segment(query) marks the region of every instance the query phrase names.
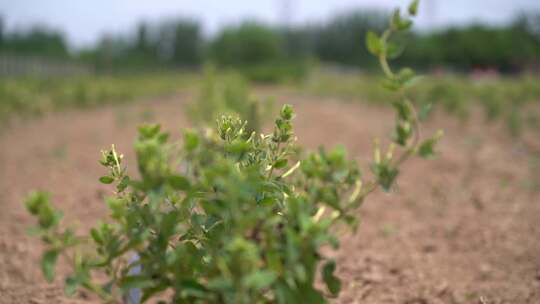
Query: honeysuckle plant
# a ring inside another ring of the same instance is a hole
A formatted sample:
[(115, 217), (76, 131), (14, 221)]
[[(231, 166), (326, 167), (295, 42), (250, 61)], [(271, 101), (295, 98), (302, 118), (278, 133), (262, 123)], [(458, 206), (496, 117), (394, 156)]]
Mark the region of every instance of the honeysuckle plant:
[[(51, 205), (48, 195), (42, 192), (32, 193), (25, 202), (29, 212), (37, 218), (39, 224), (33, 231), (45, 244), (41, 265), (46, 278), (53, 281), (56, 261), (60, 259), (71, 266), (72, 271), (65, 279), (65, 290), (68, 295), (84, 289), (96, 295), (105, 303), (121, 303), (127, 291), (136, 287), (142, 292), (141, 302), (158, 299), (164, 302), (177, 303), (323, 303), (340, 293), (341, 283), (335, 272), (337, 262), (325, 254), (325, 247), (336, 249), (340, 246), (335, 227), (342, 224), (354, 228), (357, 224), (356, 210), (375, 189), (391, 190), (399, 173), (399, 166), (411, 156), (431, 157), (439, 134), (424, 141), (420, 137), (416, 110), (406, 96), (406, 88), (414, 81), (413, 72), (407, 68), (395, 74), (387, 63), (395, 48), (389, 39), (393, 33), (407, 29), (412, 22), (396, 11), (386, 32), (380, 37), (373, 33), (368, 36), (368, 48), (378, 57), (386, 77), (384, 85), (399, 93), (400, 99), (394, 103), (397, 113), (394, 141), (384, 154), (377, 143), (371, 165), (373, 180), (363, 177), (356, 162), (348, 159), (344, 147), (305, 153), (297, 145), (293, 125), (295, 115), (291, 106), (284, 105), (275, 121), (273, 131), (268, 134), (247, 131), (247, 122), (233, 115), (221, 116), (213, 129), (185, 130), (181, 142), (170, 142), (168, 134), (157, 125), (142, 125), (134, 146), (140, 178), (136, 178), (128, 172), (122, 156), (114, 147), (102, 153), (100, 162), (108, 171), (99, 181), (112, 187), (112, 195), (105, 199), (111, 214), (86, 235), (80, 236), (60, 223), (62, 214)], [(418, 2), (414, 1), (409, 8), (409, 15), (415, 15)], [(319, 279), (326, 288), (317, 288)]]

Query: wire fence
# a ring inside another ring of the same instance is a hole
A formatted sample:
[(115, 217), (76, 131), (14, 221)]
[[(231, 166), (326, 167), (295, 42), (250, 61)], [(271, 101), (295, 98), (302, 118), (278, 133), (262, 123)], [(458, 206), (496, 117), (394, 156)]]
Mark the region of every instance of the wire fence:
[(68, 61), (36, 57), (20, 56), (8, 54), (0, 54), (0, 77), (25, 76), (39, 76), (43, 77), (54, 76), (59, 76), (82, 75), (94, 73), (94, 68), (88, 65), (80, 63)]

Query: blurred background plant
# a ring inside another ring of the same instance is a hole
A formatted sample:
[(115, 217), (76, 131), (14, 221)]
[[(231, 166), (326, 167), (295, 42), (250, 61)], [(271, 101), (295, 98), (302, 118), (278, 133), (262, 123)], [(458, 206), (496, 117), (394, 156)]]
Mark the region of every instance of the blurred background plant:
[(197, 125), (208, 126), (213, 125), (218, 118), (225, 114), (235, 115), (247, 122), (246, 129), (248, 134), (254, 131), (260, 132), (263, 123), (272, 109), (273, 101), (269, 98), (262, 101), (251, 96), (248, 87), (248, 83), (242, 75), (231, 71), (217, 76), (215, 67), (210, 64), (205, 66), (198, 96), (195, 101), (191, 103), (188, 109), (189, 118)]

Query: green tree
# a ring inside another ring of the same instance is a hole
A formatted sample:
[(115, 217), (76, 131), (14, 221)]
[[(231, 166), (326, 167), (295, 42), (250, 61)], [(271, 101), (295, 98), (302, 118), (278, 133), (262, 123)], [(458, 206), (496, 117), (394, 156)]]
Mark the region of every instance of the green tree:
[(200, 64), (202, 57), (202, 38), (199, 24), (194, 21), (186, 20), (179, 20), (174, 23), (174, 32), (173, 53), (172, 60), (175, 64), (183, 66), (195, 66)]
[(0, 51), (20, 55), (29, 55), (47, 57), (65, 58), (69, 56), (68, 47), (65, 39), (62, 33), (42, 26), (34, 26), (28, 30), (6, 33), (2, 32), (2, 44), (0, 44)]
[(259, 23), (249, 21), (236, 26), (229, 26), (222, 30), (212, 42), (210, 48), (210, 56), (217, 64), (225, 66), (245, 66), (268, 63), (281, 59), (283, 57), (282, 38), (278, 33), (269, 27)]
[(319, 32), (317, 33), (315, 51), (317, 55), (322, 61), (326, 61), (349, 65), (366, 65), (370, 64), (371, 60), (370, 56), (366, 49), (361, 46), (357, 41), (364, 41), (368, 30), (382, 31), (387, 25), (388, 14), (378, 11), (363, 11), (359, 10), (348, 13), (337, 15), (328, 23), (319, 28)]

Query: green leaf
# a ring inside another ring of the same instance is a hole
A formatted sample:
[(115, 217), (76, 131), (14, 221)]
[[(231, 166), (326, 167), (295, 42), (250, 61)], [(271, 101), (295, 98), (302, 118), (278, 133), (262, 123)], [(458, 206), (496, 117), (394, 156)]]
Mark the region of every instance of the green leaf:
[(189, 181), (186, 177), (179, 175), (170, 175), (168, 179), (168, 183), (175, 189), (184, 191), (189, 190), (190, 186), (190, 182)]
[(184, 146), (186, 150), (191, 152), (191, 151), (195, 150), (198, 146), (200, 141), (199, 137), (195, 132), (191, 131), (186, 131), (184, 134)]
[(101, 245), (103, 244), (103, 240), (99, 232), (96, 228), (92, 228), (90, 231), (90, 234), (92, 238), (97, 244)]
[(109, 208), (112, 212), (111, 213), (111, 217), (115, 219), (119, 219), (125, 216), (125, 202), (123, 199), (114, 197), (109, 197), (107, 198), (106, 199), (106, 203)]
[(396, 9), (393, 15), (391, 20), (391, 24), (392, 28), (396, 30), (401, 31), (409, 29), (412, 25), (413, 24), (412, 20), (406, 18), (402, 18), (401, 14), (399, 9)]
[(408, 10), (409, 14), (412, 16), (416, 16), (418, 11), (419, 0), (415, 0), (409, 5)]
[(143, 125), (139, 127), (139, 135), (141, 139), (148, 139), (153, 137), (159, 134), (161, 127), (159, 124), (143, 124)]
[(405, 30), (407, 30), (411, 28), (413, 24), (412, 20), (408, 19), (402, 19), (400, 23), (398, 29), (402, 31)]
[(381, 84), (382, 84), (383, 87), (391, 91), (397, 91), (401, 89), (402, 88), (402, 84), (396, 79), (384, 79)]
[(332, 295), (336, 295), (340, 293), (341, 287), (341, 282), (338, 278), (334, 276), (334, 272), (336, 268), (336, 264), (334, 260), (330, 260), (323, 266), (322, 270), (322, 274), (323, 280), (325, 283), (328, 289), (332, 294)]
[(142, 289), (151, 287), (153, 284), (153, 280), (150, 278), (146, 276), (142, 275), (130, 275), (122, 278), (121, 279), (119, 283), (121, 288), (125, 290), (128, 289), (136, 288), (140, 288)]
[(226, 290), (232, 288), (232, 282), (228, 279), (224, 277), (215, 277), (217, 278), (210, 279), (206, 285), (207, 285), (209, 289), (214, 290)]
[(423, 121), (427, 119), (432, 111), (433, 105), (432, 103), (427, 103), (422, 106), (421, 106), (419, 110), (418, 115), (419, 120)]
[(40, 209), (44, 206), (48, 206), (49, 204), (49, 194), (44, 192), (43, 192), (38, 191), (30, 193), (28, 196), (25, 201), (25, 204), (27, 209), (31, 214), (36, 215), (38, 214)]
[(405, 122), (406, 123), (397, 123), (394, 137), (394, 141), (398, 144), (402, 146), (405, 146), (408, 140), (412, 134), (412, 130), (409, 124)]
[(390, 166), (390, 164), (386, 162), (376, 164), (372, 165), (372, 170), (377, 177), (379, 183), (385, 192), (389, 192), (395, 180), (399, 173), (398, 169)]
[(237, 139), (232, 142), (226, 146), (226, 151), (230, 153), (233, 153), (238, 155), (242, 155), (247, 152), (250, 148), (251, 147), (249, 143), (242, 139)]
[(268, 270), (260, 270), (250, 274), (244, 278), (244, 284), (247, 286), (258, 290), (266, 288), (273, 284), (277, 278), (277, 274), (275, 272)]
[(192, 279), (188, 279), (183, 281), (180, 283), (180, 289), (183, 296), (188, 296), (200, 298), (207, 298), (208, 294), (206, 289), (203, 285)]
[[(154, 286), (150, 288), (146, 288), (143, 292), (142, 299), (141, 297), (140, 303), (146, 303), (146, 301), (150, 299), (153, 296), (165, 290), (169, 287), (167, 284), (161, 283), (160, 285)], [(162, 302), (157, 302), (158, 304)]]
[(391, 29), (392, 28), (396, 30), (399, 28), (399, 25), (401, 21), (401, 16), (400, 9), (398, 8), (394, 10), (390, 22)]
[(403, 52), (405, 48), (402, 46), (395, 43), (387, 42), (386, 45), (386, 54), (387, 58), (391, 59), (395, 59), (399, 57)]
[(99, 178), (99, 181), (104, 184), (111, 184), (114, 180), (114, 178), (110, 176), (103, 176)]
[(410, 83), (409, 82), (413, 80), (416, 75), (416, 74), (412, 69), (408, 68), (404, 68), (400, 70), (398, 76), (399, 81), (405, 86), (406, 86)]
[(290, 120), (293, 118), (294, 112), (292, 106), (288, 104), (284, 104), (280, 112), (281, 119), (282, 118), (286, 120)]
[[(161, 222), (159, 233), (163, 238), (164, 240), (168, 240), (168, 239), (174, 231), (178, 222), (178, 212), (176, 211), (172, 211), (164, 215), (164, 216)], [(168, 243), (166, 242), (165, 246)]]
[(69, 276), (70, 277), (66, 277), (65, 282), (64, 290), (65, 294), (69, 296), (73, 296), (77, 290), (78, 286), (79, 286), (79, 282), (75, 277)]
[(41, 261), (41, 268), (43, 273), (45, 277), (48, 282), (52, 282), (54, 280), (55, 272), (54, 270), (56, 265), (57, 259), (59, 254), (59, 250), (52, 249), (47, 251), (43, 254)]
[(289, 285), (285, 283), (279, 282), (277, 284), (276, 293), (277, 303), (280, 304), (295, 303), (299, 303), (298, 297)]
[(418, 150), (418, 153), (421, 157), (426, 158), (430, 158), (434, 156), (434, 147), (435, 141), (432, 139), (428, 139), (421, 144)]
[(372, 54), (376, 56), (380, 55), (382, 51), (382, 43), (379, 37), (374, 32), (370, 31), (368, 31), (366, 38), (366, 44), (368, 51)]
[(127, 175), (123, 177), (121, 181), (117, 186), (118, 193), (119, 192), (123, 192), (128, 186), (130, 182), (130, 178)]
[(169, 137), (169, 134), (167, 133), (161, 133), (159, 134), (158, 134), (156, 138), (157, 138), (157, 141), (161, 144), (162, 144), (166, 143)]
[(273, 166), (275, 169), (279, 169), (283, 168), (288, 165), (288, 160), (284, 158), (280, 159), (279, 159), (274, 162)]
[(48, 229), (57, 225), (62, 217), (63, 215), (60, 211), (56, 211), (49, 205), (42, 205), (42, 206), (39, 210), (38, 219), (39, 225), (43, 228)]
[(411, 116), (411, 111), (410, 109), (405, 102), (397, 101), (396, 101), (392, 103), (393, 107), (395, 108), (398, 115), (398, 118), (401, 120), (408, 121)]
[(418, 149), (418, 153), (421, 157), (426, 158), (432, 158), (435, 154), (434, 147), (435, 145), (440, 139), (443, 135), (443, 133), (440, 129), (433, 137), (426, 140), (420, 145)]
[(325, 155), (325, 157), (330, 164), (334, 166), (341, 167), (346, 164), (346, 150), (344, 146), (342, 145), (337, 145)]

